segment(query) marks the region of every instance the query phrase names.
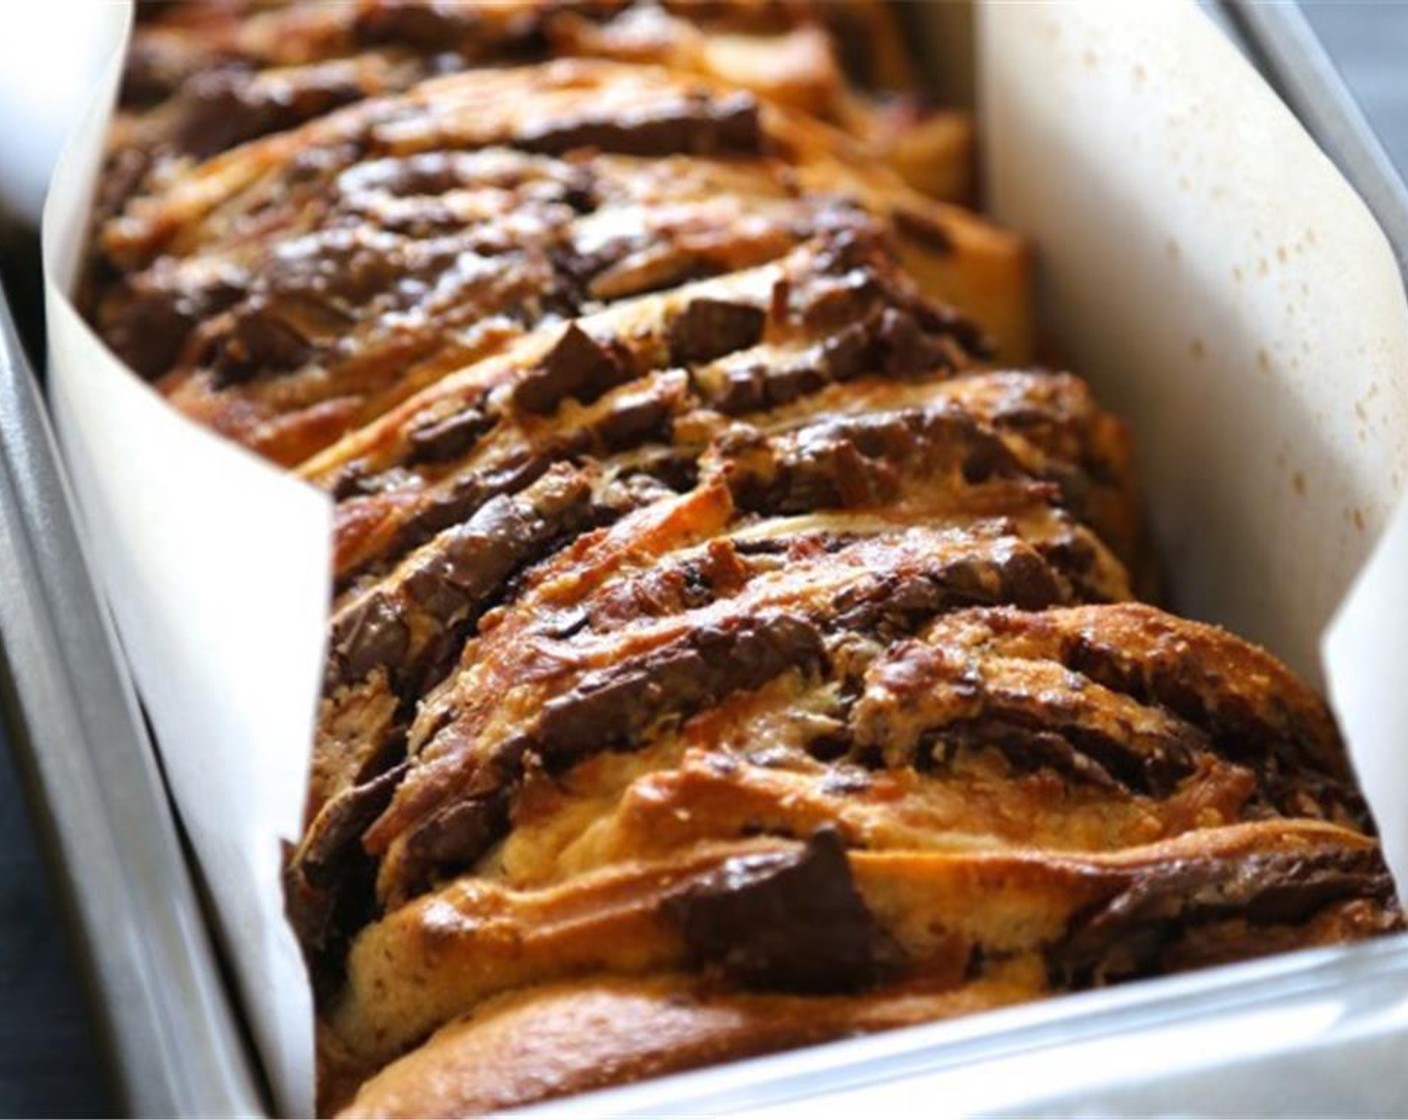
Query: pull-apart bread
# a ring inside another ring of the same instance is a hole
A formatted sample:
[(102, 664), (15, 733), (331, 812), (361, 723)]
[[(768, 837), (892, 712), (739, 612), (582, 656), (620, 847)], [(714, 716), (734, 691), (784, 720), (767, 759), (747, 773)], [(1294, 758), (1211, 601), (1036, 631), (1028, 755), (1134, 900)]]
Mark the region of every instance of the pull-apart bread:
[(1075, 375), (1032, 368), (1028, 251), (1020, 239), (944, 199), (966, 178), (966, 123), (908, 95), (902, 37), (882, 4), (734, 0), (686, 3), (377, 3), (163, 6), (139, 21), (98, 217), (86, 305), (113, 349), (188, 415), (327, 490), (336, 504), (334, 598), (305, 832), (287, 855), (288, 908), (316, 986), (323, 1111), (382, 1116), (476, 1114), (699, 1065), (1131, 979), (1399, 929), (1399, 905), (1327, 706), (1270, 655), (1226, 633), (1137, 602), (1156, 586), (1140, 526), (1128, 434)]

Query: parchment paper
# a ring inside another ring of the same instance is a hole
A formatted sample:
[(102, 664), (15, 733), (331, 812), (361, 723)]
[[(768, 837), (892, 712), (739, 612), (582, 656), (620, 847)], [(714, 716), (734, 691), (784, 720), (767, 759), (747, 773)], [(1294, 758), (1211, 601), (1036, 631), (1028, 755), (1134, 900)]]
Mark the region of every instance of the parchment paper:
[[(998, 214), (1039, 241), (1046, 308), (1058, 348), (1135, 427), (1149, 509), (1180, 608), (1263, 641), (1302, 671), (1317, 677), (1319, 639), (1397, 504), (1408, 464), (1408, 310), (1391, 252), (1367, 211), (1280, 103), (1190, 1), (982, 6), (978, 23), (978, 74), (988, 180)], [(57, 169), (45, 216), (52, 401), (96, 564), (158, 737), (167, 773), (217, 905), (261, 1052), (283, 1110), (304, 1115), (312, 1108), (309, 989), (281, 911), (278, 841), (297, 832), (320, 669), (328, 588), (330, 511), (326, 499), (182, 420), (105, 351), (68, 302), (117, 73), (114, 58), (94, 107)], [(1394, 675), (1408, 653), (1408, 514), (1402, 514), (1326, 641), (1327, 679), (1400, 882), (1408, 870), (1408, 702)]]
[(88, 231), (87, 216), (130, 20), (119, 20), (112, 30), (116, 44), (92, 110), (73, 135), (54, 172), (45, 211), (43, 241), (50, 354), (50, 400), (81, 513), (89, 559), (97, 567), (159, 744), (164, 768), (214, 901), (258, 1047), (281, 1110), (290, 1115), (312, 1115), (312, 1019), (310, 987), (294, 938), (283, 917), (280, 839), (298, 835), (306, 783), (329, 597), (331, 506), (327, 497), (188, 422), (113, 358), (69, 302)]
[(983, 4), (978, 23), (980, 118), (993, 211), (1039, 243), (1044, 318), (1063, 357), (1093, 381), (1103, 401), (1132, 422), (1150, 518), (1177, 608), (1262, 642), (1311, 679), (1327, 683), (1399, 883), (1408, 881), (1408, 693), (1399, 678), (1408, 608), (1408, 543), (1397, 543), (1358, 587), (1320, 662), (1321, 637), (1398, 504), (1408, 472), (1408, 308), (1394, 255), (1364, 204), (1248, 63), (1192, 3), (1150, 0), (1136, 4), (1091, 1), (1077, 4)]

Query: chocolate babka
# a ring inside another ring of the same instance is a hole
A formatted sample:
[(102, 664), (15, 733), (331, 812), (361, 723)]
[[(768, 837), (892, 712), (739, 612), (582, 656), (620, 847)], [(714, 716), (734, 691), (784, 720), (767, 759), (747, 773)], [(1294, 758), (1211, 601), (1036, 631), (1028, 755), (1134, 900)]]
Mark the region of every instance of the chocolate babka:
[(167, 5), (139, 19), (98, 213), (86, 308), (111, 347), (185, 413), (326, 490), (335, 502), (334, 599), (305, 830), (287, 857), (288, 908), (316, 986), (323, 1111), (382, 1116), (471, 1114), (724, 1060), (1141, 977), (1399, 929), (1398, 901), (1324, 701), (1261, 649), (1143, 603), (1159, 584), (1142, 534), (1128, 432), (1074, 375), (1034, 368), (1026, 245), (951, 201), (967, 190), (967, 118), (918, 108), (900, 33), (883, 3), (755, 0)]

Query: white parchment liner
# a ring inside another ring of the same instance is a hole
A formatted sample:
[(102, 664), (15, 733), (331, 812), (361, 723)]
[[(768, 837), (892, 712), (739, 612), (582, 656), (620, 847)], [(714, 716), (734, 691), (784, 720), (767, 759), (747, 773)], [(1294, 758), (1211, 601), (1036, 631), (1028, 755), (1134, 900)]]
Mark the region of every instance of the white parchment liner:
[[(979, 10), (977, 45), (983, 144), (995, 212), (1039, 243), (1045, 314), (1062, 352), (1134, 426), (1149, 512), (1181, 609), (1258, 639), (1314, 678), (1323, 642), (1324, 674), (1400, 882), (1408, 868), (1408, 696), (1395, 677), (1408, 658), (1408, 512), (1401, 511), (1373, 563), (1363, 566), (1398, 505), (1408, 463), (1408, 309), (1391, 251), (1365, 207), (1267, 87), (1189, 0), (1140, 3), (990, 4)], [(126, 27), (113, 27), (114, 53), (93, 107), (56, 168), (44, 219), (52, 404), (85, 526), (88, 556), (99, 572), (158, 739), (167, 775), (214, 898), (255, 1036), (282, 1111), (308, 1115), (312, 1099), (311, 1015), (307, 981), (282, 913), (279, 842), (297, 835), (321, 668), (330, 565), (328, 499), (184, 420), (106, 352), (67, 298), (77, 276)]]
[(281, 1112), (297, 1116), (312, 1115), (312, 1008), (308, 979), (283, 911), (280, 841), (298, 836), (305, 793), (330, 593), (332, 508), (329, 498), (182, 418), (111, 355), (78, 315), (65, 293), (72, 292), (88, 236), (87, 216), (130, 20), (113, 29), (122, 41), (105, 71), (100, 96), (70, 141), (53, 174), (43, 222), (51, 406), (83, 521), (86, 553), (98, 571), (156, 736), (167, 778), (214, 900), (253, 1032)]

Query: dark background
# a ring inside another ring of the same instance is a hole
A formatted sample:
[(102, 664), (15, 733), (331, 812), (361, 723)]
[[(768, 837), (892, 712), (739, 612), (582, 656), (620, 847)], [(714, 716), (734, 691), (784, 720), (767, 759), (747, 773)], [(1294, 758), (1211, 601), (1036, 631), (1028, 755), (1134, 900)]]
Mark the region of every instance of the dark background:
[[(32, 822), (22, 801), (17, 777), (8, 750), (0, 751), (0, 1115), (91, 1115), (107, 1113), (113, 1106), (74, 970), (73, 959), (34, 839)], [(1308, 15), (1400, 170), (1408, 169), (1408, 1), (1305, 3)], [(0, 252), (9, 252), (9, 287), (14, 288), (15, 265), (28, 263), (16, 258), (16, 241), (0, 242)], [(27, 313), (31, 291), (11, 291), (17, 316)]]

